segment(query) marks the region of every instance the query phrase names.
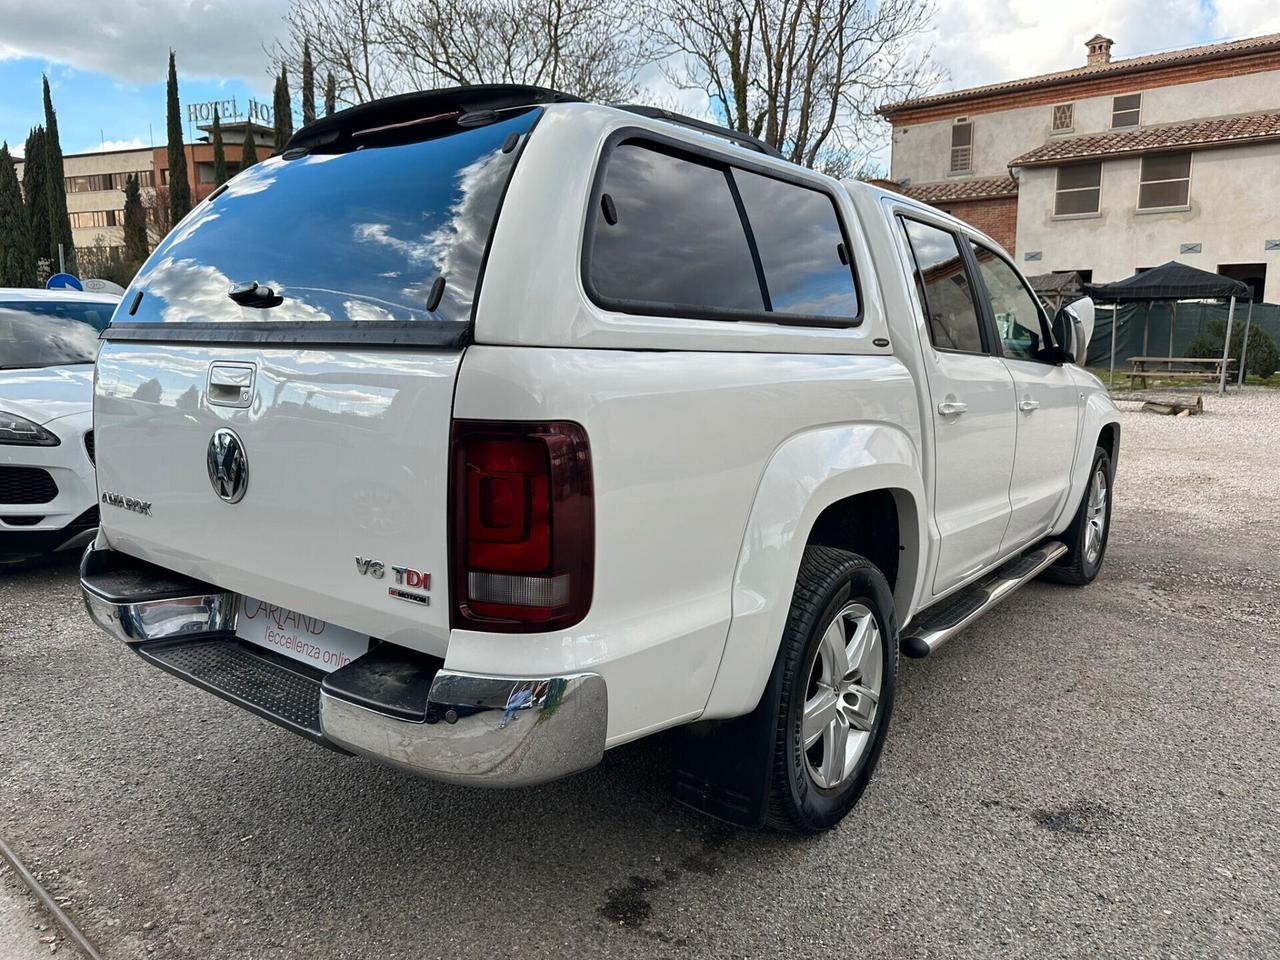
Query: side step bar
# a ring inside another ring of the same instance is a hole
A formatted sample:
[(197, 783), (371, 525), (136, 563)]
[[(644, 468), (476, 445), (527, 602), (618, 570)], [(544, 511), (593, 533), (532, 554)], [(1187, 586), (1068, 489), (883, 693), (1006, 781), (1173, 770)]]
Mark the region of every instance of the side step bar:
[(916, 615), (901, 635), (900, 647), (902, 654), (915, 658), (926, 657), (1001, 601), (1051, 565), (1067, 551), (1066, 545), (1058, 541), (1049, 541), (1008, 562), (988, 576)]

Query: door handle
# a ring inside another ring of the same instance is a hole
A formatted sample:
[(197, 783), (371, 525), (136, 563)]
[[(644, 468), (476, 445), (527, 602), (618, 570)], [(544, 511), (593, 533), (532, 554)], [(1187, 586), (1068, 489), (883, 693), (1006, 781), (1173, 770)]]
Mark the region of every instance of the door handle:
[(963, 413), (967, 410), (967, 404), (959, 401), (946, 400), (939, 403), (937, 407), (938, 413), (944, 417), (957, 416)]
[(252, 363), (224, 362), (211, 363), (207, 380), (206, 397), (209, 404), (231, 407), (250, 407), (252, 400), (256, 368)]
[(1037, 401), (1029, 398), (1021, 400), (1018, 406), (1020, 411), (1025, 412), (1031, 412), (1039, 408), (1041, 404)]

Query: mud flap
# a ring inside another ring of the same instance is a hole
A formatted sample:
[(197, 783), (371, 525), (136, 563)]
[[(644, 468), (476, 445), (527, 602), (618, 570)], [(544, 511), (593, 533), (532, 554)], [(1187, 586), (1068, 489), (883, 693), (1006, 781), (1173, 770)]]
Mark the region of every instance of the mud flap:
[(673, 795), (677, 801), (702, 813), (737, 826), (758, 830), (765, 825), (775, 755), (781, 685), (781, 671), (777, 663), (758, 705), (750, 714), (734, 719), (697, 722), (677, 730), (675, 742)]

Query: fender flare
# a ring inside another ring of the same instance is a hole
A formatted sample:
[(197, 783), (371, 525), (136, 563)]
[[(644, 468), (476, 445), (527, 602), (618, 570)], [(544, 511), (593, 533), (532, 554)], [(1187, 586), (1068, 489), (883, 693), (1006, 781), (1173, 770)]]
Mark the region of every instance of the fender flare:
[(905, 622), (921, 589), (927, 551), (927, 528), (921, 455), (914, 439), (904, 429), (884, 423), (848, 423), (818, 427), (791, 436), (776, 449), (761, 477), (747, 523), (734, 574), (731, 621), (722, 657), (702, 719), (717, 719), (741, 716), (755, 709), (772, 670), (787, 617), (801, 560), (816, 519), (831, 504), (857, 494), (886, 490), (893, 494), (898, 510), (902, 548), (895, 597), (899, 622)]

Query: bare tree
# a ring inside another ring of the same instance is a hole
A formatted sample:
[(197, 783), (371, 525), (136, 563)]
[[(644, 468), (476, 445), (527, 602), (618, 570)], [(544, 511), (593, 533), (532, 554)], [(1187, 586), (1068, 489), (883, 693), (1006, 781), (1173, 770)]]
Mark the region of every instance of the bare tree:
[(405, 0), (293, 0), (286, 18), (288, 38), (270, 51), (277, 73), (281, 65), (300, 70), (305, 46), (309, 41), (314, 70), (334, 73), (339, 101), (357, 103), (408, 90), (488, 83), (522, 83), (553, 87), (591, 99), (620, 100), (635, 96), (637, 73), (653, 59), (654, 45), (634, 17), (628, 17), (622, 0)]
[(653, 35), (664, 43), (666, 76), (679, 88), (704, 91), (715, 109), (734, 128), (757, 136), (779, 149), (789, 160), (840, 175), (850, 175), (863, 166), (872, 145), (879, 140), (877, 108), (886, 103), (918, 96), (943, 77), (919, 46), (934, 13), (930, 0), (649, 0), (645, 16)]
[(163, 184), (150, 188), (143, 188), (140, 192), (140, 196), (146, 224), (148, 246), (153, 250), (175, 225), (170, 214), (169, 188)]
[(612, 101), (635, 97), (637, 72), (651, 59), (652, 50), (635, 22), (628, 23), (619, 0), (402, 0), (397, 21), (389, 24), (385, 35), (390, 51), (421, 87), (445, 84), (518, 83), (552, 87), (590, 99)]
[(384, 26), (395, 19), (397, 0), (292, 0), (285, 18), (287, 37), (269, 50), (275, 75), (282, 66), (301, 74), (304, 48), (308, 44), (315, 69), (333, 74), (338, 103), (355, 104), (412, 89), (412, 85), (389, 55), (383, 39)]

